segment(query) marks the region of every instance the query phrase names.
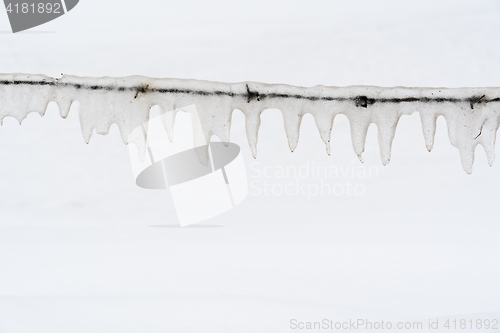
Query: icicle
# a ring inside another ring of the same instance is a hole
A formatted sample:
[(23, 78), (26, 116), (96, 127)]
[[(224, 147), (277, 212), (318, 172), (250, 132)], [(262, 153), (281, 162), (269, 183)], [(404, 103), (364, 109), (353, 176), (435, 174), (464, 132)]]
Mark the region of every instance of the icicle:
[(299, 138), (300, 128), (302, 118), (302, 114), (295, 111), (293, 113), (289, 112), (282, 112), (284, 120), (285, 133), (286, 133), (290, 150), (292, 153), (296, 149), (298, 142)]
[(471, 130), (474, 136), (472, 140), (475, 145), (479, 144), (483, 146), (490, 166), (492, 166), (495, 156), (495, 146), (496, 134), (500, 124), (499, 120), (500, 112), (496, 112), (499, 108), (499, 103), (492, 103), (486, 104), (482, 103), (478, 103), (472, 106), (473, 120), (464, 120), (469, 122), (475, 127)]
[(423, 133), (425, 142), (426, 149), (430, 152), (432, 151), (434, 144), (435, 135), (436, 131), (436, 126), (437, 118), (433, 109), (421, 108), (423, 109), (419, 112), (421, 120)]
[(337, 108), (317, 105), (320, 103), (315, 103), (311, 108), (309, 112), (313, 115), (315, 122), (320, 134), (321, 138), (325, 144), (327, 154), (331, 156), (331, 133), (335, 116), (341, 111)]
[(498, 114), (495, 114), (495, 116), (485, 120), (480, 129), (480, 132), (476, 138), (476, 139), (483, 147), (487, 156), (488, 162), (490, 166), (492, 166), (495, 158), (495, 148), (496, 134), (499, 127), (499, 123)]
[(343, 113), (348, 117), (350, 125), (351, 133), (351, 138), (354, 151), (358, 157), (361, 162), (363, 162), (362, 154), (364, 151), (366, 138), (369, 126), (371, 124), (372, 112), (371, 108), (359, 109), (355, 106), (349, 105)]
[(385, 166), (389, 164), (391, 157), (391, 153), (392, 143), (394, 138), (397, 125), (399, 120), (399, 116), (400, 106), (397, 104), (393, 104), (389, 105), (373, 105), (373, 121), (377, 126), (378, 138), (382, 162), (383, 165)]
[(245, 118), (246, 132), (249, 144), (253, 157), (257, 159), (257, 152), (258, 132), (260, 127), (261, 121), (260, 117), (261, 111), (255, 107), (253, 111), (244, 110), (240, 110), (247, 116)]
[(475, 122), (474, 113), (466, 103), (453, 104), (447, 103), (448, 104), (443, 113), (447, 123), (449, 138), (451, 144), (459, 149), (462, 165), (464, 169), (468, 174), (472, 174), (472, 169), (474, 158), (474, 153), (477, 143), (474, 139), (479, 133), (473, 123)]
[(162, 122), (167, 134), (168, 138), (171, 142), (173, 141), (174, 129), (175, 120), (177, 111), (173, 110), (169, 110), (168, 108), (162, 107), (161, 108), (161, 115), (160, 115)]

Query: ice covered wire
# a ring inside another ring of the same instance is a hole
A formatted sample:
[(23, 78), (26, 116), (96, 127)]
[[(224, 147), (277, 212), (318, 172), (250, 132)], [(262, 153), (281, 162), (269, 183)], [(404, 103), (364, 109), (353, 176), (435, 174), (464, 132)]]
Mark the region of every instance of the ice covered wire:
[[(54, 78), (43, 75), (13, 74), (0, 74), (0, 122), (7, 116), (15, 117), (20, 123), (31, 111), (43, 115), (50, 101), (57, 102), (62, 117), (66, 117), (73, 102), (79, 101), (79, 115), (84, 141), (89, 142), (94, 130), (99, 134), (107, 134), (112, 123), (117, 123), (124, 143), (133, 142), (144, 154), (146, 138), (142, 135), (130, 135), (133, 129), (148, 121), (150, 108), (157, 104), (164, 113), (185, 106), (195, 104), (202, 122), (207, 142), (213, 134), (217, 136), (224, 142), (229, 142), (232, 110), (240, 109), (246, 117), (246, 132), (252, 153), (256, 158), (260, 114), (266, 109), (279, 109), (283, 116), (290, 149), (294, 150), (298, 143), (301, 120), (305, 113), (312, 114), (328, 153), (330, 153), (330, 136), (334, 119), (337, 114), (344, 114), (349, 119), (354, 150), (361, 160), (369, 125), (374, 122), (378, 129), (378, 137), (383, 165), (389, 164), (391, 156), (391, 146), (400, 116), (419, 112), (426, 145), (429, 152), (433, 146), (437, 117), (442, 115), (446, 120), (451, 144), (459, 150), (463, 167), (467, 173), (471, 173), (476, 145), (481, 144), (485, 149), (490, 166), (493, 162), (496, 135), (500, 122), (500, 88), (412, 88), (402, 87), (386, 88), (371, 86), (332, 87), (318, 86), (305, 88), (279, 84), (267, 84), (254, 82), (226, 83), (178, 79), (160, 79), (135, 76), (121, 78), (64, 76), (60, 78)], [(174, 117), (164, 118), (164, 126), (171, 137)]]

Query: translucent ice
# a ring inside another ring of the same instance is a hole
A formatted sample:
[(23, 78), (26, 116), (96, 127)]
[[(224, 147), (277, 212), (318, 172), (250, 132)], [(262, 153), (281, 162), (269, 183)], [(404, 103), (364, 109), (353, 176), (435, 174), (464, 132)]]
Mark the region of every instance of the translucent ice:
[[(328, 154), (330, 151), (330, 134), (336, 114), (345, 114), (350, 121), (353, 149), (361, 160), (368, 128), (372, 122), (377, 125), (382, 164), (389, 164), (391, 157), (391, 148), (399, 118), (417, 111), (420, 115), (426, 147), (430, 151), (433, 145), (437, 117), (442, 115), (446, 120), (451, 144), (459, 150), (463, 167), (467, 173), (471, 173), (476, 145), (481, 144), (485, 149), (490, 166), (494, 159), (494, 145), (499, 124), (500, 88), (407, 88), (403, 87), (387, 88), (364, 86), (336, 87), (314, 86), (309, 88), (248, 82), (230, 84), (195, 80), (169, 79), (159, 79), (136, 76), (120, 78), (103, 77), (99, 78), (68, 76), (54, 78), (42, 75), (14, 74), (0, 74), (0, 123), (6, 115), (14, 117), (21, 122), (31, 111), (43, 115), (49, 103), (53, 100), (59, 105), (61, 116), (66, 117), (73, 102), (79, 101), (79, 115), (84, 141), (89, 142), (94, 131), (99, 134), (107, 134), (112, 124), (117, 123), (124, 142), (136, 144), (141, 154), (145, 153), (145, 137), (141, 132), (134, 136), (133, 129), (147, 122), (151, 108), (157, 104), (164, 113), (192, 104), (196, 105), (207, 142), (216, 134), (224, 143), (229, 141), (232, 111), (239, 108), (246, 116), (246, 131), (252, 153), (256, 158), (260, 115), (266, 109), (278, 109), (282, 112), (290, 149), (294, 150), (298, 144), (301, 120), (305, 113), (312, 113)], [(164, 125), (171, 139), (174, 117), (164, 118)]]

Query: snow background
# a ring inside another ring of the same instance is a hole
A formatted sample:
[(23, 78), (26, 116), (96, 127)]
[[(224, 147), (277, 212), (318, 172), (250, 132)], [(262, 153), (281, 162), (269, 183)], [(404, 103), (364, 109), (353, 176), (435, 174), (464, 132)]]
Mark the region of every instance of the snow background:
[[(500, 318), (500, 225), (497, 218), (499, 163), (490, 168), (479, 146), (472, 176), (462, 171), (458, 151), (449, 144), (445, 120), (439, 118), (434, 152), (426, 152), (418, 114), (402, 117), (396, 134), (391, 165), (381, 167), (375, 125), (369, 128), (364, 165), (378, 167), (378, 177), (363, 179), (330, 179), (332, 183), (350, 180), (366, 187), (365, 196), (275, 196), (251, 195), (238, 207), (197, 227), (179, 229), (169, 192), (136, 188), (128, 159), (128, 148), (122, 143), (115, 125), (108, 136), (95, 135), (88, 146), (83, 142), (75, 106), (66, 120), (59, 118), (57, 106), (51, 104), (44, 118), (32, 113), (20, 127), (14, 118), (5, 118), (0, 134), (0, 332), (289, 332), (291, 319), (302, 321), (369, 319), (374, 321), (419, 320), (441, 317)], [(0, 10), (0, 73), (41, 73), (49, 75), (113, 76), (140, 75), (235, 82), (248, 80), (305, 86), (330, 85), (428, 86), (432, 87), (499, 86), (500, 68), (499, 57), (500, 3), (496, 1), (292, 1), (270, 2), (110, 1), (82, 0), (77, 7), (61, 18), (20, 34), (11, 34), (6, 13)], [(298, 147), (293, 154), (289, 151), (280, 112), (270, 109), (263, 114), (258, 149), (259, 168), (291, 165), (299, 167), (310, 163), (347, 168), (361, 165), (352, 150), (348, 122), (344, 115), (336, 118), (332, 135), (332, 156), (328, 157), (310, 114), (304, 118)], [(253, 161), (246, 141), (243, 115), (238, 110), (233, 114), (232, 141), (241, 145), (250, 175)], [(282, 185), (296, 180), (290, 178), (267, 180)]]

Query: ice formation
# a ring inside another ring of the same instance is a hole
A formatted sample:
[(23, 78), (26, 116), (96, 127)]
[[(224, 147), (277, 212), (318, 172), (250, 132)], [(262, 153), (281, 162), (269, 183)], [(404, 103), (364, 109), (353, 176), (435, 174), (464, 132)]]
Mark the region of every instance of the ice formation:
[[(49, 102), (54, 101), (59, 105), (61, 117), (66, 117), (73, 102), (79, 101), (79, 114), (84, 140), (88, 143), (94, 131), (99, 134), (107, 134), (112, 123), (117, 123), (124, 143), (135, 143), (143, 155), (145, 151), (145, 135), (130, 136), (132, 130), (148, 120), (150, 109), (157, 104), (164, 113), (194, 103), (197, 107), (207, 141), (215, 134), (224, 142), (229, 142), (232, 110), (239, 109), (244, 113), (246, 120), (246, 131), (252, 154), (256, 157), (260, 115), (266, 109), (280, 109), (283, 116), (290, 149), (294, 150), (298, 143), (301, 120), (305, 113), (312, 114), (328, 153), (330, 153), (330, 135), (336, 114), (344, 114), (349, 119), (354, 150), (361, 160), (369, 124), (376, 123), (382, 163), (388, 164), (391, 157), (391, 146), (400, 116), (419, 112), (426, 145), (429, 152), (433, 146), (437, 117), (442, 115), (446, 120), (451, 144), (459, 150), (463, 167), (467, 173), (471, 173), (476, 145), (481, 144), (485, 149), (490, 166), (493, 162), (496, 135), (500, 122), (500, 88), (412, 88), (402, 87), (386, 88), (371, 86), (332, 87), (318, 86), (305, 88), (279, 84), (267, 84), (254, 82), (228, 83), (178, 79), (160, 79), (135, 76), (120, 78), (103, 77), (99, 78), (68, 76), (54, 78), (43, 75), (13, 74), (0, 74), (0, 123), (6, 115), (14, 117), (21, 122), (31, 111), (43, 115)], [(164, 117), (164, 125), (171, 138), (174, 117)]]

